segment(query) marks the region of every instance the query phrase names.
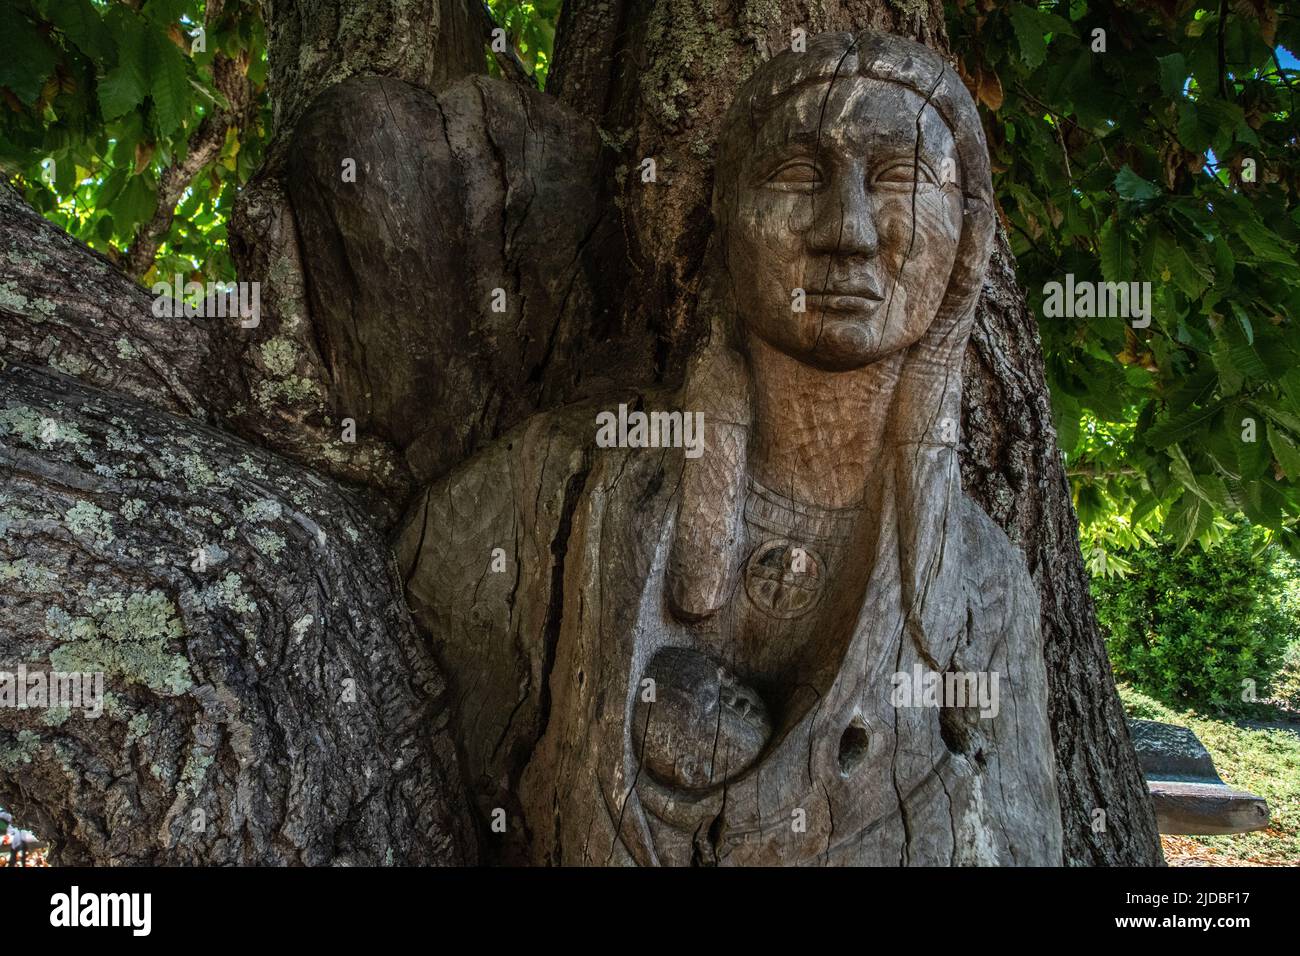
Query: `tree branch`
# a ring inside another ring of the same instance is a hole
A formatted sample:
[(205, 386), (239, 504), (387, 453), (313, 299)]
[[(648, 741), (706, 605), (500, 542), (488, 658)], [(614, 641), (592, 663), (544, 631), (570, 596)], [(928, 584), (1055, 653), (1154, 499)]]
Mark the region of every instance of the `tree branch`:
[[(215, 104), (200, 123), (188, 141), (184, 158), (173, 162), (161, 175), (156, 209), (151, 218), (140, 225), (122, 264), (127, 274), (138, 281), (149, 271), (174, 219), (175, 207), (198, 174), (219, 156), (229, 128), (243, 129), (252, 111), (252, 90), (246, 76), (249, 61), (243, 56), (237, 62), (218, 51), (212, 62), (214, 86), (226, 101), (225, 105)], [(209, 3), (204, 27), (211, 27), (222, 10), (222, 3)]]

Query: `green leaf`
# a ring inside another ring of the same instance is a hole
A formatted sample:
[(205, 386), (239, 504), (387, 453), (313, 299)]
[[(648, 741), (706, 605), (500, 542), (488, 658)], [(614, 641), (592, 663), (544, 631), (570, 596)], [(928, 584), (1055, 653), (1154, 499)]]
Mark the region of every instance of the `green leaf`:
[(162, 25), (170, 25), (179, 22), (181, 16), (187, 13), (194, 15), (194, 4), (189, 0), (148, 0), (144, 8), (145, 15), (150, 19)]
[(1178, 140), (1185, 148), (1194, 153), (1205, 153), (1211, 146), (1214, 131), (1212, 126), (1203, 123), (1196, 103), (1186, 100), (1179, 103), (1177, 127)]
[(1029, 7), (1014, 3), (1008, 10), (1009, 17), (1024, 62), (1031, 70), (1037, 68), (1045, 60), (1047, 43), (1043, 30), (1034, 15), (1036, 11)]
[(1277, 402), (1261, 399), (1251, 403), (1252, 407), (1271, 420), (1281, 425), (1295, 435), (1300, 435), (1300, 418), (1288, 411), (1278, 406)]
[(119, 11), (114, 23), (119, 37), (116, 66), (98, 83), (98, 98), (104, 119), (113, 120), (129, 112), (143, 101), (147, 90), (147, 74), (143, 34), (138, 20), (118, 8), (114, 8)]
[(147, 180), (144, 175), (131, 177), (113, 205), (112, 211), (117, 229), (125, 236), (133, 233), (137, 225), (153, 214), (157, 203), (156, 190)]
[(33, 23), (8, 4), (0, 6), (0, 35), (3, 39), (3, 52), (0, 56), (0, 86), (7, 87), (22, 101), (30, 105), (36, 102), (48, 77), (53, 73), (57, 58), (45, 38)]
[(1211, 528), (1215, 509), (1203, 499), (1189, 492), (1185, 491), (1171, 510), (1165, 522), (1165, 532), (1175, 541), (1176, 553), (1180, 553), (1190, 544)]
[(1130, 282), (1134, 276), (1134, 264), (1125, 228), (1113, 219), (1108, 219), (1101, 228), (1099, 239), (1100, 262), (1103, 278), (1109, 282)]
[(1244, 383), (1244, 376), (1232, 360), (1230, 343), (1222, 339), (1217, 339), (1211, 353), (1211, 359), (1218, 373), (1220, 382), (1220, 391), (1223, 396), (1228, 397), (1239, 393)]
[(1115, 188), (1121, 198), (1129, 200), (1145, 200), (1155, 198), (1160, 192), (1157, 186), (1139, 176), (1126, 164), (1115, 177)]
[(50, 5), (48, 16), (55, 26), (83, 53), (97, 64), (107, 63), (113, 55), (114, 45), (109, 31), (100, 13), (94, 8), (89, 0), (58, 0)]
[(97, 91), (102, 115), (107, 120), (115, 119), (125, 114), (139, 104), (144, 98), (145, 86), (143, 78), (132, 68), (117, 67), (99, 82)]
[(1213, 507), (1218, 504), (1197, 478), (1188, 459), (1178, 444), (1174, 444), (1167, 450), (1170, 460), (1170, 472), (1185, 489)]
[(154, 30), (148, 34), (148, 57), (150, 85), (150, 94), (154, 104), (154, 115), (157, 130), (161, 136), (168, 137), (178, 129), (189, 114), (192, 100), (185, 57), (174, 43), (162, 31)]
[(1208, 127), (1213, 148), (1221, 154), (1230, 146), (1237, 130), (1245, 126), (1245, 114), (1241, 107), (1234, 103), (1216, 98), (1204, 98), (1198, 102), (1198, 114), (1203, 127)]
[(1275, 526), (1292, 504), (1285, 489), (1271, 478), (1265, 477), (1244, 484), (1243, 510), (1248, 519), (1254, 523), (1270, 527)]
[(1273, 453), (1286, 476), (1293, 481), (1300, 480), (1300, 449), (1279, 429), (1268, 429), (1268, 441)]
[(1245, 441), (1238, 432), (1237, 439), (1237, 456), (1240, 476), (1245, 481), (1254, 481), (1265, 475), (1271, 460), (1268, 448), (1268, 427), (1266, 421), (1257, 421), (1255, 441)]
[(1218, 215), (1252, 251), (1259, 258), (1285, 265), (1294, 269), (1296, 265), (1296, 256), (1294, 248), (1259, 220), (1253, 207), (1239, 197), (1226, 192), (1216, 201), (1215, 208)]
[(1201, 408), (1193, 408), (1157, 421), (1143, 433), (1143, 438), (1153, 449), (1161, 450), (1202, 430), (1218, 411), (1222, 403), (1216, 402)]
[(1181, 97), (1189, 74), (1184, 56), (1180, 53), (1175, 53), (1157, 58), (1159, 66), (1161, 88), (1165, 95), (1175, 99)]

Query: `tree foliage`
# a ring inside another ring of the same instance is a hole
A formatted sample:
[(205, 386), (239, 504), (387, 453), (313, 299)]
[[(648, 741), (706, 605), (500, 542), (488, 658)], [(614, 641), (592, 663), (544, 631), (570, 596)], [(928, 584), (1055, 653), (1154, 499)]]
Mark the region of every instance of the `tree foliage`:
[(182, 273), (199, 281), (234, 279), (234, 268), (226, 249), (226, 227), (235, 193), (261, 162), (262, 135), (270, 112), (265, 96), (266, 42), (254, 0), (212, 4), (214, 17), (202, 0), (148, 0), (132, 4), (102, 0), (6, 0), (0, 7), (0, 31), (8, 51), (0, 61), (0, 168), (20, 185), (29, 201), (46, 216), (89, 245), (119, 261), (158, 211), (160, 183), (169, 170), (182, 168), (204, 116), (232, 106), (217, 80), (219, 57), (250, 84), (257, 106), (251, 121), (225, 131), (213, 158), (186, 178), (150, 273), (140, 272), (142, 278)]
[(1061, 448), (1069, 455), (1077, 510), (1097, 549), (1133, 544), (1160, 528), (1181, 547), (1216, 535), (1216, 517), (1238, 513), (1275, 532), (1294, 550), (1300, 471), (1300, 268), (1297, 263), (1300, 217), (1295, 111), (1297, 72), (1288, 50), (1300, 47), (1300, 21), (1265, 2), (1203, 3), (1191, 2), (1073, 3), (983, 3), (954, 8), (951, 30), (968, 81), (985, 106), (1000, 203), (1030, 300), (1042, 316), (1046, 284), (1066, 280), (1151, 283), (1151, 325), (1140, 329), (1126, 317), (1041, 317), (1040, 323)]

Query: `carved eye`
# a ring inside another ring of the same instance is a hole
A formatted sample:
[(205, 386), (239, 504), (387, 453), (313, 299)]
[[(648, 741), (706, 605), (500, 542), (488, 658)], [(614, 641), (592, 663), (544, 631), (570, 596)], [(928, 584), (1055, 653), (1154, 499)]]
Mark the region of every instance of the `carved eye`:
[(907, 161), (892, 164), (879, 172), (874, 179), (874, 183), (913, 184), (937, 184), (935, 179), (924, 165)]
[(764, 185), (775, 188), (794, 191), (810, 191), (822, 182), (822, 175), (816, 166), (807, 160), (796, 160), (785, 164), (778, 169), (769, 177)]

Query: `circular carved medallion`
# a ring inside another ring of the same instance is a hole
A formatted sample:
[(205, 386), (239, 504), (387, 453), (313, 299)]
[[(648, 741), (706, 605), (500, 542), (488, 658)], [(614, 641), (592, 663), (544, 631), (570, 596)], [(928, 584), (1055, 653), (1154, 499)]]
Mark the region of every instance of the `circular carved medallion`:
[(747, 564), (745, 574), (745, 589), (751, 601), (760, 609), (771, 616), (783, 619), (796, 618), (808, 612), (819, 600), (825, 581), (824, 565), (820, 556), (809, 547), (784, 539), (766, 541), (754, 550)]

